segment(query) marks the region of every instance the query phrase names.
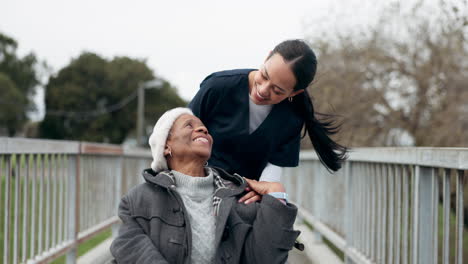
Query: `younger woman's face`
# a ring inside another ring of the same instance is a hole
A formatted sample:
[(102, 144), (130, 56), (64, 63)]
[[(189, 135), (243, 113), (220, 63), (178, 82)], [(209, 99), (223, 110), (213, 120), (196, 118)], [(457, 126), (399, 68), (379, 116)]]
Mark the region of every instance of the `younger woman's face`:
[(285, 62), (282, 56), (276, 53), (268, 59), (260, 69), (251, 73), (249, 85), (249, 94), (252, 101), (258, 105), (271, 105), (279, 103), (290, 96), (294, 96), (302, 92), (302, 90), (298, 91), (293, 91), (296, 84), (296, 79), (290, 67), (290, 64)]

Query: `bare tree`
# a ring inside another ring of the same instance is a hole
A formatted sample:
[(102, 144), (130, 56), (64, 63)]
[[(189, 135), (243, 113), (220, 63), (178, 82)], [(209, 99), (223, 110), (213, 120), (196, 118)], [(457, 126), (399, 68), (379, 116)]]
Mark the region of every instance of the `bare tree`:
[(317, 111), (328, 112), (332, 110), (342, 116), (344, 121), (339, 141), (346, 145), (355, 146), (378, 146), (401, 145), (430, 146), (468, 146), (468, 6), (466, 0), (458, 1), (440, 1), (435, 6), (419, 1), (409, 6), (392, 3), (383, 10), (376, 24), (360, 31), (325, 31), (309, 39), (312, 46), (318, 53), (319, 69), (315, 83), (309, 88), (311, 93), (316, 99)]

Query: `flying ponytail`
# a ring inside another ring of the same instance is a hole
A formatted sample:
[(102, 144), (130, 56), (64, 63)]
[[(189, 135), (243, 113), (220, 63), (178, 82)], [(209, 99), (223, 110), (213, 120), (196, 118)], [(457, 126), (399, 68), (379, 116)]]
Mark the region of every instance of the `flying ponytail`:
[[(339, 131), (340, 125), (336, 125), (334, 120), (335, 116), (327, 114), (316, 113), (309, 95), (306, 88), (304, 92), (295, 96), (293, 101), (293, 105), (296, 111), (303, 117), (305, 130), (304, 131), (303, 138), (307, 134), (309, 135), (311, 142), (321, 162), (329, 169), (333, 171), (340, 170), (342, 162), (346, 160), (347, 148), (339, 144), (331, 139), (330, 136), (335, 134)], [(320, 120), (316, 118), (320, 115)]]
[[(347, 148), (337, 143), (330, 138), (331, 135), (335, 134), (339, 131), (340, 125), (336, 125), (334, 121), (335, 115), (316, 113), (307, 90), (307, 88), (314, 78), (316, 72), (317, 64), (316, 56), (310, 47), (302, 40), (288, 40), (278, 44), (270, 54), (268, 58), (277, 53), (281, 55), (285, 61), (291, 63), (291, 67), (296, 79), (295, 91), (302, 90), (305, 92), (295, 95), (292, 104), (295, 110), (304, 120), (305, 131), (303, 136), (308, 133), (313, 146), (320, 160), (329, 170), (336, 171), (340, 169), (342, 163), (347, 157)], [(316, 118), (320, 115), (320, 119)]]

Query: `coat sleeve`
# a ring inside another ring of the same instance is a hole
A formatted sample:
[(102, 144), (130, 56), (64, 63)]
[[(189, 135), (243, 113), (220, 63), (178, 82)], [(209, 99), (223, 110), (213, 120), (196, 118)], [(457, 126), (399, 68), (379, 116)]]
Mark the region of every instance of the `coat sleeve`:
[(297, 207), (292, 204), (285, 205), (272, 196), (264, 195), (260, 203), (256, 203), (257, 209), (256, 217), (251, 228), (246, 237), (243, 250), (242, 259), (241, 263), (286, 263), (289, 251), (293, 248), (295, 241), (301, 232), (293, 230), (293, 226), (297, 213)]
[(131, 215), (129, 205), (129, 196), (124, 196), (120, 202), (118, 214), (123, 223), (120, 228), (119, 233), (111, 245), (110, 250), (117, 263), (130, 263), (153, 264), (168, 264), (168, 263), (156, 247), (155, 247), (150, 238), (144, 231), (140, 224)]

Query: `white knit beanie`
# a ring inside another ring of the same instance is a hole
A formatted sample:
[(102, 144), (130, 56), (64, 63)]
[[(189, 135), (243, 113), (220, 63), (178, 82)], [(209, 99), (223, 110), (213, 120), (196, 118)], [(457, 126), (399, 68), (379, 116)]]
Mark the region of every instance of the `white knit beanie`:
[(188, 114), (193, 115), (193, 112), (189, 108), (185, 108), (179, 107), (166, 111), (159, 119), (156, 123), (154, 127), (153, 132), (149, 138), (149, 146), (150, 144), (153, 160), (151, 164), (151, 168), (156, 172), (168, 169), (167, 161), (164, 155), (164, 152), (168, 135), (176, 119), (180, 116), (184, 114)]

